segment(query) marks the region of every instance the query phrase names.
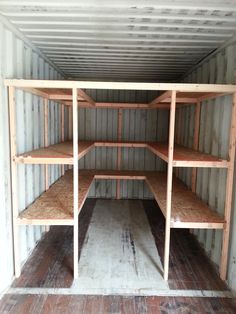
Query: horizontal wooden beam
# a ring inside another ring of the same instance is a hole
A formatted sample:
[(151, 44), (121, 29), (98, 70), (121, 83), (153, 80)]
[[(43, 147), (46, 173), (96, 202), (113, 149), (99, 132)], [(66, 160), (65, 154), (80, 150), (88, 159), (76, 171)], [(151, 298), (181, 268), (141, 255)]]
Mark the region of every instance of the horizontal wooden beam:
[[(66, 101), (70, 100), (72, 103), (72, 95), (60, 94), (49, 94), (49, 99), (52, 100), (66, 100)], [(79, 96), (78, 96), (77, 100), (80, 101), (84, 101), (84, 98), (83, 98)]]
[[(178, 97), (178, 95), (177, 93), (176, 103), (183, 104), (193, 104), (197, 103), (198, 98), (186, 97)], [(167, 98), (166, 97), (165, 102), (171, 102), (171, 98), (169, 98), (171, 97)]]
[(20, 89), (23, 90), (25, 92), (30, 93), (36, 96), (42, 97), (48, 99), (49, 99), (49, 95), (48, 94), (37, 89), (35, 88), (25, 87)]
[(143, 83), (121, 82), (80, 81), (74, 81), (52, 80), (31, 80), (9, 79), (5, 79), (4, 82), (6, 86), (13, 86), (19, 88), (27, 87), (40, 88), (57, 88), (68, 89), (77, 88), (88, 89), (125, 90), (149, 90), (158, 91), (156, 90), (164, 91), (168, 90), (168, 91), (191, 92), (228, 93), (232, 93), (236, 92), (236, 85), (225, 84), (196, 84), (174, 83)]
[(171, 95), (171, 91), (167, 91), (163, 93), (150, 102), (149, 105), (152, 106), (156, 104), (157, 103), (163, 102), (164, 101), (165, 103), (166, 99), (170, 98), (168, 99), (170, 99)]
[(88, 102), (90, 105), (94, 106), (96, 105), (93, 99), (82, 90), (83, 89), (78, 89), (78, 95)]
[[(156, 104), (152, 107), (149, 106), (149, 104), (141, 103), (121, 103), (101, 102), (96, 102), (95, 107), (86, 102), (78, 102), (78, 107), (85, 108), (104, 108), (123, 109), (169, 109), (171, 105), (163, 103)], [(71, 106), (72, 104), (73, 103), (69, 101), (65, 101), (67, 106)]]
[(225, 224), (224, 222), (220, 223), (204, 222), (183, 222), (173, 221), (175, 222), (171, 222), (171, 228), (175, 228), (198, 229), (223, 229)]
[(202, 101), (206, 100), (215, 99), (213, 98), (224, 96), (229, 94), (226, 93), (210, 93), (208, 94), (198, 98), (198, 101)]

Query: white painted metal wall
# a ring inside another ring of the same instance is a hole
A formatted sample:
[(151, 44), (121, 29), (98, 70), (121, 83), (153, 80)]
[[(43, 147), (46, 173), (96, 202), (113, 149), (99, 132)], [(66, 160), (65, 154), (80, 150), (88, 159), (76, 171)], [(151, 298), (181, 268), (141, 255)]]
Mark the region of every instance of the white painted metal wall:
[[(202, 102), (200, 129), (199, 149), (204, 152), (212, 154), (224, 158), (228, 158), (229, 124), (231, 113), (232, 96), (227, 96), (212, 100)], [(204, 83), (209, 83), (236, 84), (236, 42), (223, 49), (202, 63), (191, 72), (184, 80), (185, 82)], [(226, 170), (208, 169), (199, 169), (197, 177), (197, 194), (213, 208), (220, 213), (224, 213)], [(222, 239), (222, 231), (218, 230), (195, 230), (195, 234), (207, 253), (215, 264), (219, 265)], [(236, 184), (234, 187), (234, 197), (233, 201), (230, 249), (229, 266), (228, 281), (231, 288), (236, 291), (236, 196)], [(194, 106), (186, 108), (178, 109), (177, 119), (182, 114), (182, 127), (180, 137), (181, 143), (187, 146), (191, 147), (193, 140), (194, 112)], [(180, 169), (180, 176), (190, 187), (190, 181), (191, 169)]]
[[(167, 110), (123, 109), (122, 128), (122, 141), (167, 141), (168, 120), (169, 114)], [(85, 109), (79, 108), (79, 140), (118, 140), (118, 136), (117, 132), (118, 126), (118, 109)], [(121, 159), (121, 169), (126, 170), (165, 170), (166, 164), (145, 148), (122, 148)], [(101, 90), (87, 90), (86, 92), (99, 102), (141, 102), (146, 103), (152, 100), (156, 96), (156, 92), (135, 91)], [(117, 148), (96, 148), (87, 154), (79, 163), (80, 168), (93, 169), (117, 169)], [(144, 182), (140, 181), (126, 181), (121, 181), (121, 198), (153, 198), (152, 194)], [(89, 197), (116, 198), (116, 180), (96, 180), (91, 189)]]
[[(1, 250), (0, 267), (0, 291), (10, 284), (12, 278), (13, 272), (12, 231), (11, 205), (10, 170), (9, 147), (9, 134), (7, 92), (3, 82), (4, 78), (45, 79), (61, 79), (60, 74), (30, 47), (9, 30), (0, 21), (0, 113), (0, 185), (0, 194), (1, 198), (0, 217), (0, 246)], [(16, 95), (17, 131), (17, 149), (19, 153), (43, 146), (44, 142), (43, 133), (44, 128), (43, 107), (43, 100), (37, 97), (21, 91), (17, 91)], [(21, 210), (33, 201), (44, 189), (44, 182), (42, 166), (34, 165), (19, 165), (18, 170), (19, 174), (18, 178), (19, 192), (19, 210)], [(35, 245), (42, 235), (44, 228), (36, 226), (21, 226), (21, 257), (23, 263)], [(59, 105), (52, 103), (49, 107), (49, 131), (51, 143), (58, 142), (60, 135), (60, 115), (61, 111)], [(53, 182), (60, 174), (59, 167), (51, 167), (50, 176), (50, 182)]]

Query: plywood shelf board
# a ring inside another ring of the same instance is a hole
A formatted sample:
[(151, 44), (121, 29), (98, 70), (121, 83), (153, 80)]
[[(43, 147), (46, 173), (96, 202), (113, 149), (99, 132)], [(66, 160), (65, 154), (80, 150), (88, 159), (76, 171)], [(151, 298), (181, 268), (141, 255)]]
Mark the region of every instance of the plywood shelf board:
[[(173, 167), (209, 167), (228, 168), (228, 161), (219, 158), (208, 154), (202, 153), (186, 147), (177, 144), (174, 146)], [(168, 162), (168, 143), (148, 143), (148, 146), (151, 151), (167, 162)]]
[[(44, 225), (48, 224), (53, 225), (65, 225), (69, 224), (73, 225), (73, 176), (72, 171), (68, 171), (32, 204), (27, 209), (20, 213), (18, 220), (18, 224), (39, 224)], [(193, 193), (179, 180), (174, 178), (173, 183), (172, 206), (171, 227), (176, 228), (197, 228), (223, 228), (224, 224), (224, 219), (212, 210)], [(79, 173), (79, 212), (85, 201), (92, 183), (94, 179), (132, 180), (145, 180), (150, 188), (162, 211), (165, 217), (166, 199), (166, 187), (167, 179), (166, 174), (161, 172), (118, 170), (81, 170)]]
[[(73, 147), (72, 142), (64, 142), (58, 144), (52, 145), (48, 147), (35, 150), (15, 157), (15, 161), (21, 163), (33, 163), (37, 164), (39, 163), (43, 164), (47, 163), (54, 164), (73, 164)], [(201, 167), (224, 168), (228, 168), (228, 161), (214, 156), (196, 151), (179, 145), (175, 145), (173, 164), (174, 167)], [(82, 158), (85, 155), (94, 147), (106, 147), (141, 148), (148, 148), (155, 154), (168, 163), (168, 144), (164, 143), (144, 142), (127, 142), (101, 141), (91, 142), (81, 141), (78, 145), (79, 154), (78, 155), (78, 159)]]
[[(69, 141), (67, 142), (59, 143), (35, 150), (19, 155), (14, 158), (15, 162), (21, 163), (34, 164), (73, 164), (73, 143)], [(82, 158), (86, 154), (94, 147), (94, 142), (85, 141), (87, 142), (79, 142), (78, 147), (78, 159)]]
[[(30, 205), (23, 211), (19, 214), (18, 219), (19, 224), (46, 225), (73, 225), (73, 175), (71, 170), (66, 172), (64, 176), (57, 180), (48, 190), (43, 193)], [(81, 209), (85, 201), (91, 185), (93, 180), (93, 176), (87, 174), (79, 177), (79, 210)]]
[[(184, 91), (186, 92), (177, 92), (176, 99), (176, 105), (179, 104), (195, 104), (199, 101), (203, 101), (205, 100), (223, 96), (228, 94), (229, 93), (219, 92), (196, 92), (190, 91), (192, 92), (188, 92)], [(170, 103), (171, 99), (170, 94), (171, 96), (170, 90), (167, 91), (162, 93), (149, 103), (151, 107), (155, 106), (158, 103)]]
[[(177, 178), (173, 177), (172, 199), (171, 222), (171, 228), (205, 228), (222, 229), (224, 226), (224, 218), (217, 213), (211, 209), (192, 192)], [(165, 173), (159, 173), (155, 176), (147, 175), (147, 183), (154, 195), (157, 202), (165, 217), (166, 202), (166, 198), (167, 178)]]

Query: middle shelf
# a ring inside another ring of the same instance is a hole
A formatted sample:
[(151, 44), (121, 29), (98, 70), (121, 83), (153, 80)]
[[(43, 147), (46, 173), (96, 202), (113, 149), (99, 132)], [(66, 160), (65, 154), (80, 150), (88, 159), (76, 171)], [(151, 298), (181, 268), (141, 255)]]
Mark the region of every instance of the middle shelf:
[[(18, 215), (17, 224), (44, 225), (73, 225), (73, 173), (70, 169), (45, 192), (41, 194), (38, 199)], [(208, 206), (192, 192), (178, 179), (174, 177), (173, 180), (172, 206), (171, 221), (171, 228), (193, 228), (216, 229), (222, 229), (225, 223), (224, 218)], [(166, 192), (167, 176), (165, 172), (145, 171), (94, 170), (79, 170), (79, 211), (80, 211), (87, 197), (89, 190), (94, 179), (145, 180), (153, 194), (164, 216), (166, 216)]]
[[(73, 164), (73, 143), (70, 141), (52, 145), (47, 147), (34, 150), (14, 157), (14, 161), (18, 163), (33, 164)], [(226, 160), (182, 146), (175, 144), (174, 150), (173, 167), (199, 167), (222, 168), (227, 168), (230, 163)], [(146, 148), (165, 161), (168, 162), (168, 143), (146, 142), (136, 142), (98, 141), (81, 141), (78, 145), (78, 160), (84, 156), (94, 147), (112, 147), (135, 148)]]

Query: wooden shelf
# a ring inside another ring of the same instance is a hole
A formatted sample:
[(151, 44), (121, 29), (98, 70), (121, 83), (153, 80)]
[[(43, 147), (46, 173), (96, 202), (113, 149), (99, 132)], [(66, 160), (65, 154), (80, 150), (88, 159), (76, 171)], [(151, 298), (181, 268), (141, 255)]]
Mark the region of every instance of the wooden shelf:
[[(177, 178), (173, 177), (172, 196), (171, 224), (171, 228), (180, 228), (223, 229), (225, 221), (218, 213), (209, 208), (203, 201), (198, 198), (196, 194), (192, 192)], [(166, 215), (166, 201), (167, 177), (165, 173), (159, 172), (155, 175), (147, 174), (146, 181), (148, 185), (153, 193), (156, 200), (165, 217)]]
[[(45, 148), (42, 148), (35, 150), (19, 155), (14, 158), (14, 161), (18, 163), (33, 164), (73, 164), (73, 143), (68, 141), (69, 142), (65, 142), (49, 146)], [(78, 159), (80, 159), (94, 147), (94, 142), (79, 142), (78, 147), (79, 154), (78, 155)]]
[[(73, 225), (73, 172), (70, 170), (57, 181), (32, 204), (19, 215), (18, 220), (18, 224), (42, 225)], [(183, 184), (180, 180), (174, 178), (173, 184), (171, 228), (193, 228), (222, 229), (224, 226), (224, 219), (217, 213), (212, 210)], [(81, 210), (89, 191), (91, 185), (94, 179), (135, 180), (145, 180), (153, 193), (164, 215), (166, 206), (166, 189), (167, 179), (166, 174), (162, 172), (140, 171), (97, 170), (81, 170), (79, 173), (79, 211)]]
[[(52, 145), (46, 148), (37, 149), (30, 152), (19, 155), (14, 158), (15, 162), (29, 164), (73, 164), (73, 142), (64, 142), (58, 144)], [(229, 164), (227, 160), (223, 160), (208, 154), (203, 153), (175, 144), (173, 166), (176, 167), (200, 167), (223, 168), (227, 168)], [(94, 147), (106, 147), (147, 148), (151, 150), (152, 152), (165, 161), (168, 162), (168, 144), (164, 143), (127, 142), (103, 141), (91, 142), (81, 141), (78, 146), (79, 152), (78, 159), (82, 158), (86, 154)]]
[[(227, 95), (227, 93), (223, 92), (207, 92), (209, 91), (203, 92), (195, 92), (197, 91), (188, 92), (184, 91), (186, 92), (177, 92), (176, 95), (176, 105), (187, 104), (195, 104), (199, 101), (202, 101), (222, 96)], [(157, 104), (165, 103), (166, 104), (170, 104), (171, 100), (171, 91), (169, 90), (165, 92), (163, 92), (153, 100), (150, 102), (150, 106), (153, 107)]]
[[(196, 151), (195, 150), (178, 145), (174, 145), (173, 167), (198, 167), (221, 168), (228, 168), (229, 164), (227, 160), (224, 160), (214, 156)], [(149, 143), (148, 148), (159, 157), (168, 163), (168, 144), (164, 143)]]
[[(20, 214), (17, 220), (17, 224), (36, 225), (73, 225), (73, 172), (70, 170), (65, 173), (65, 175), (58, 179), (49, 189), (36, 199), (34, 203), (29, 206), (22, 212)], [(93, 175), (88, 174), (79, 177), (79, 212), (82, 207), (85, 201), (89, 191), (91, 185), (93, 180)]]

